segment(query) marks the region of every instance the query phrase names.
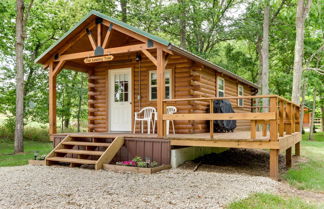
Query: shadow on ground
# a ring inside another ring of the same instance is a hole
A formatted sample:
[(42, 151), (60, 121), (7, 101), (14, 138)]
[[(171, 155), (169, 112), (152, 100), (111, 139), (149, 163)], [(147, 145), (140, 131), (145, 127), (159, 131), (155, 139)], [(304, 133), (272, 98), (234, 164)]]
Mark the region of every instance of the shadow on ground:
[[(197, 165), (200, 164), (197, 171), (217, 172), (245, 174), (257, 176), (262, 176), (269, 177), (269, 152), (262, 150), (240, 149), (230, 149), (220, 153), (213, 153), (196, 159), (192, 161), (187, 161), (179, 168), (184, 169), (194, 170)], [(280, 155), (279, 160), (280, 173), (287, 171), (285, 164), (285, 157), (282, 155)], [(293, 158), (293, 163), (295, 160)]]

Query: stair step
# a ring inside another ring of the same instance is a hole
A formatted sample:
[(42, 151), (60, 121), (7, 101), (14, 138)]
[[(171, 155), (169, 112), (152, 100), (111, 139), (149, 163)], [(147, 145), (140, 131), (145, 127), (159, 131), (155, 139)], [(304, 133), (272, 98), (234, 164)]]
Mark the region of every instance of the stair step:
[(105, 152), (101, 151), (97, 151), (85, 150), (81, 150), (65, 149), (59, 149), (54, 151), (57, 153), (61, 153), (74, 154), (89, 155), (93, 155), (100, 156)]
[(110, 143), (105, 143), (89, 142), (73, 141), (66, 141), (68, 142), (63, 142), (64, 145), (71, 145), (86, 146), (96, 146), (109, 147)]
[(64, 162), (70, 163), (85, 164), (96, 164), (96, 161), (94, 160), (81, 159), (73, 158), (57, 157), (52, 157), (45, 159), (49, 161)]

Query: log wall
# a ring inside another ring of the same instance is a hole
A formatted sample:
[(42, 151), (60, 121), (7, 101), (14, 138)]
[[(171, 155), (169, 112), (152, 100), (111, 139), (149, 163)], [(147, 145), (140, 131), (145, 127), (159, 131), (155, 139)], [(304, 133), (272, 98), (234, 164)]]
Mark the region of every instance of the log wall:
[[(217, 97), (217, 77), (222, 77), (225, 81), (225, 97), (238, 96), (238, 85), (242, 85), (244, 89), (244, 96), (248, 96), (252, 95), (251, 87), (247, 85), (242, 83), (235, 79), (210, 69), (203, 66), (197, 66), (192, 68), (191, 92), (192, 96), (197, 98), (202, 97)], [(230, 101), (235, 112), (251, 112), (251, 100), (244, 99), (243, 107), (238, 107), (238, 101), (235, 99), (231, 99)], [(198, 113), (209, 112), (209, 102), (201, 101), (193, 101), (193, 111)], [(195, 133), (201, 133), (209, 131), (209, 121), (194, 121), (193, 123)], [(250, 125), (249, 121), (242, 121), (238, 120), (237, 123), (237, 130), (249, 129)]]
[[(108, 97), (108, 90), (109, 86), (108, 79), (108, 71), (113, 69), (128, 68), (132, 68), (132, 106), (133, 112), (138, 112), (141, 108), (149, 106), (156, 107), (156, 101), (149, 100), (149, 71), (156, 70), (156, 66), (144, 55), (142, 55), (141, 67), (135, 60), (136, 54), (132, 53), (128, 55), (115, 56), (113, 62), (102, 63), (96, 66), (89, 74), (89, 132), (109, 132)], [(166, 69), (171, 69), (172, 99), (203, 97), (212, 97), (216, 96), (217, 88), (217, 76), (222, 76), (225, 80), (225, 96), (238, 96), (237, 89), (238, 84), (244, 85), (244, 95), (251, 95), (250, 87), (237, 81), (237, 80), (221, 74), (216, 71), (194, 63), (186, 58), (178, 55), (173, 55), (168, 58), (168, 62)], [(208, 131), (209, 126), (206, 121), (175, 121), (176, 133), (200, 133)], [(199, 113), (208, 111), (209, 103), (201, 101), (185, 101), (172, 104), (176, 106), (179, 113), (188, 113), (192, 112)], [(251, 106), (251, 102), (246, 100), (244, 102), (245, 108), (235, 108), (235, 112), (248, 112), (252, 110), (246, 106)], [(245, 124), (238, 121), (239, 128), (246, 128)], [(136, 128), (136, 133), (140, 133), (140, 126), (138, 121)], [(237, 101), (233, 100), (232, 105), (237, 107)], [(144, 132), (147, 132), (145, 124)]]

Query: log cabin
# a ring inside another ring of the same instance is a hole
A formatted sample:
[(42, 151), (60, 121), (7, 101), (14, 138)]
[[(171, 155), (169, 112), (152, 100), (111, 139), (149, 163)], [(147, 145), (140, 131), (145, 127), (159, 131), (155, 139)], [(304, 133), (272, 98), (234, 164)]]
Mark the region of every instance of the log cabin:
[[(258, 91), (258, 86), (251, 82), (163, 39), (96, 11), (92, 11), (35, 60), (49, 71), (49, 132), (54, 144), (54, 148), (46, 158), (47, 165), (63, 162), (67, 163), (71, 166), (86, 164), (94, 165), (94, 169), (100, 169), (105, 164), (114, 162), (118, 160), (128, 160), (135, 156), (152, 159), (162, 164), (170, 164), (173, 150), (184, 147), (210, 147), (268, 149), (270, 153), (270, 178), (279, 179), (278, 161), (279, 151), (286, 151), (286, 160), (287, 166), (291, 166), (291, 155), (293, 145), (299, 156), (301, 136), (299, 132), (299, 105), (293, 103), (284, 98), (274, 95), (256, 95)], [(57, 133), (56, 104), (56, 78), (63, 69), (81, 72), (88, 74), (88, 133)], [(214, 133), (214, 120), (237, 120), (237, 127), (233, 133)], [(213, 113), (213, 104), (214, 100), (229, 100), (236, 113)], [(154, 108), (153, 115), (148, 123), (136, 123), (136, 113), (147, 107)], [(169, 106), (176, 107), (176, 112), (168, 115), (167, 110)], [(268, 106), (257, 106), (259, 100), (268, 101)], [(169, 122), (174, 123), (174, 132)], [(268, 109), (267, 113), (261, 110)]]

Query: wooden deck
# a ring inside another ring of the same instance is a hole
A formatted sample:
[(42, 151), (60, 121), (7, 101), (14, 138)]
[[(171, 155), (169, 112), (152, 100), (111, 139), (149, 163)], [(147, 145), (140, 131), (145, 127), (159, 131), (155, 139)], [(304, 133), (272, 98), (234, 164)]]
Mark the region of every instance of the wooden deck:
[(55, 134), (55, 136), (64, 136), (68, 135), (72, 137), (79, 137), (100, 138), (114, 138), (118, 136), (128, 138), (155, 139), (166, 139), (170, 140), (171, 146), (189, 146), (212, 147), (241, 148), (260, 149), (275, 149), (284, 150), (292, 146), (301, 141), (301, 134), (297, 132), (289, 135), (285, 135), (278, 138), (278, 141), (271, 141), (269, 131), (266, 136), (262, 136), (262, 132), (258, 131), (256, 134), (256, 139), (251, 140), (250, 135), (250, 131), (235, 131), (228, 133), (214, 133), (212, 138), (210, 138), (210, 133), (190, 134), (171, 134), (167, 136), (160, 138), (157, 134), (125, 133), (109, 133), (103, 132), (97, 133), (93, 132), (75, 133), (67, 133)]

